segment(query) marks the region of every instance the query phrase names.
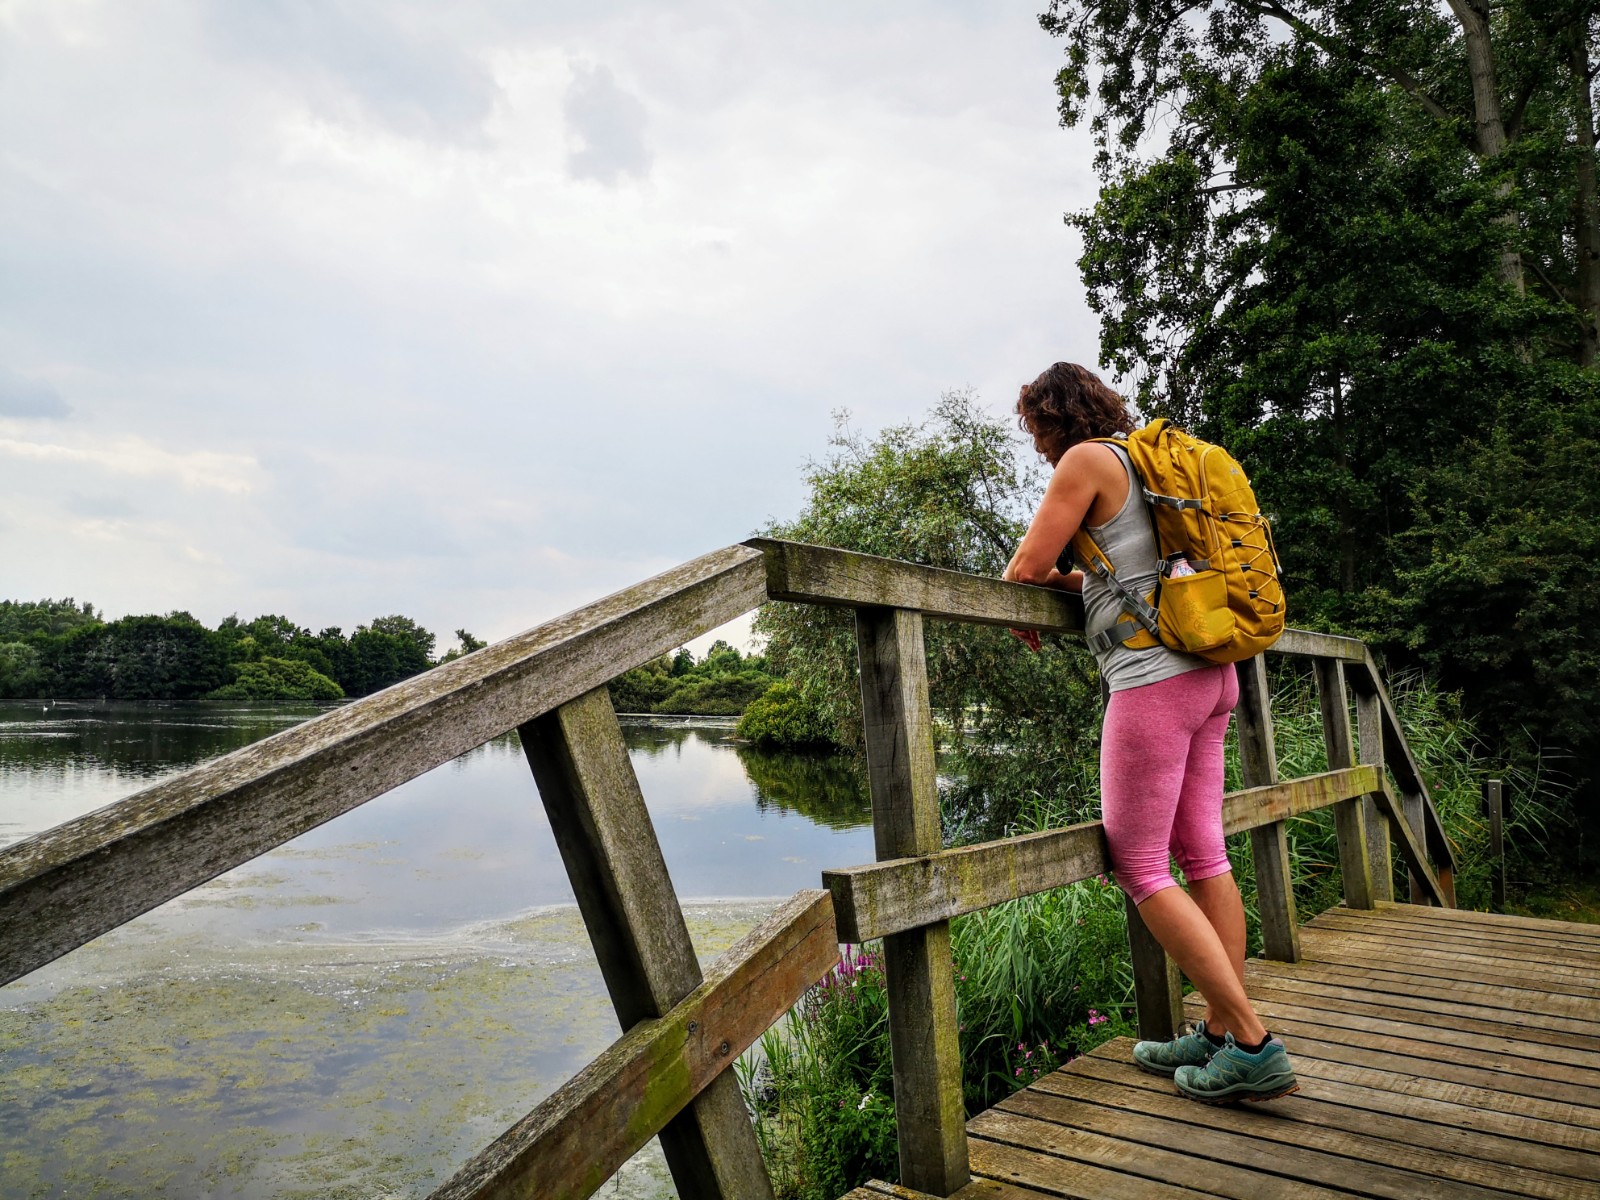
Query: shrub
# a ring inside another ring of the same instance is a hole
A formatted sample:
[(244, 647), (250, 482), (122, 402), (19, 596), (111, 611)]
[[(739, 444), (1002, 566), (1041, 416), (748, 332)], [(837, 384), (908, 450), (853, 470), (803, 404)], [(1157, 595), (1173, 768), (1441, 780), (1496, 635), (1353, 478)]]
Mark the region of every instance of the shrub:
[(270, 658), (238, 664), (236, 681), (212, 692), (208, 698), (219, 700), (271, 701), (284, 702), (302, 701), (320, 703), (336, 701), (344, 698), (344, 692), (336, 682), (318, 672), (302, 660)]
[(797, 749), (834, 745), (832, 727), (816, 706), (811, 703), (799, 689), (786, 682), (779, 682), (771, 685), (746, 708), (737, 728), (738, 735), (760, 746), (783, 749)]

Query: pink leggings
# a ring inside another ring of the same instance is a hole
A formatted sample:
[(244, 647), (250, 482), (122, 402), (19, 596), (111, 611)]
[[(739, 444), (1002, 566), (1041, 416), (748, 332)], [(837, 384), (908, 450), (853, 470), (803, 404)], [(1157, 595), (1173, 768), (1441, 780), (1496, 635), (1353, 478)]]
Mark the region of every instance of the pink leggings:
[(1116, 882), (1136, 904), (1176, 883), (1169, 867), (1169, 850), (1190, 882), (1230, 872), (1224, 842), (1221, 813), (1223, 789), (1223, 739), (1238, 696), (1237, 674), (1232, 664), (1193, 670), (1166, 680), (1112, 693), (1104, 717), (1101, 750), (1102, 815)]

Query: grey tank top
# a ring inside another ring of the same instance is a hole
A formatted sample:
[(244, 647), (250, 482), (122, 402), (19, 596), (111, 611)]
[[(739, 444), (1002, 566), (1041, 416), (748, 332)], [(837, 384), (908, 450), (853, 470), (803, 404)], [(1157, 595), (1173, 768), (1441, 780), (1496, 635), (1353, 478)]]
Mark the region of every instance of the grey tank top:
[[(1086, 527), (1110, 561), (1118, 577), (1143, 597), (1153, 592), (1158, 575), (1158, 549), (1140, 481), (1125, 450), (1118, 446), (1110, 446), (1123, 465), (1129, 480), (1129, 494), (1121, 510), (1104, 525)], [(1206, 660), (1159, 645), (1137, 650), (1118, 644), (1096, 655), (1103, 681), (1110, 691), (1120, 691), (1157, 682), (1210, 665)], [(1085, 571), (1082, 593), (1086, 619), (1086, 636), (1092, 636), (1115, 625), (1123, 612), (1119, 597), (1109, 583)]]

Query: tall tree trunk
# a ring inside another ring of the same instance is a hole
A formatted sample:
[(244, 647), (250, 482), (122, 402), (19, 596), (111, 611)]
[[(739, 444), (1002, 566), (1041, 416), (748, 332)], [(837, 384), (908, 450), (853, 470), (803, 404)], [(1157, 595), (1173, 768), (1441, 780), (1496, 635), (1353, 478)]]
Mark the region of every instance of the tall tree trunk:
[(1525, 287), (1520, 253), (1513, 242), (1519, 227), (1518, 215), (1508, 207), (1513, 182), (1498, 163), (1508, 145), (1498, 90), (1495, 58), (1490, 35), (1488, 6), (1480, 0), (1449, 0), (1464, 35), (1474, 104), (1475, 138), (1479, 155), (1489, 171), (1503, 170), (1495, 191), (1507, 208), (1497, 220), (1506, 227), (1508, 244), (1502, 252), (1500, 273), (1502, 280), (1522, 295)]
[(1346, 596), (1353, 595), (1356, 589), (1356, 547), (1350, 498), (1352, 480), (1347, 449), (1347, 433), (1341, 372), (1336, 370), (1332, 379), (1332, 404), (1333, 408), (1337, 489), (1335, 500), (1335, 512), (1338, 525), (1338, 539), (1341, 587)]
[(1585, 367), (1594, 365), (1600, 346), (1600, 199), (1597, 195), (1596, 142), (1587, 32), (1588, 20), (1574, 24), (1570, 55), (1570, 69), (1573, 77), (1575, 126), (1578, 155), (1575, 211), (1576, 271), (1576, 298), (1584, 319), (1584, 328), (1580, 350), (1580, 361)]

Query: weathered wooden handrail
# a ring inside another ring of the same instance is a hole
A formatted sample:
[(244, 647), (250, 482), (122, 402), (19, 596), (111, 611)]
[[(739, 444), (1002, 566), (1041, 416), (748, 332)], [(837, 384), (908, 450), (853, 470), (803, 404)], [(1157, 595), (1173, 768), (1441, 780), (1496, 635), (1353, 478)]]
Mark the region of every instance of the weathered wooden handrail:
[(429, 1200), (496, 1200), (535, 1196), (543, 1200), (585, 1200), (666, 1125), (798, 1001), (805, 991), (838, 963), (838, 941), (827, 891), (801, 891), (710, 966), (704, 982), (663, 1016), (640, 1023), (466, 1164)]
[[(1108, 873), (1111, 869), (1101, 820), (1054, 830), (1020, 835), (909, 858), (894, 859), (822, 873), (825, 886), (833, 893), (839, 932), (847, 941), (862, 942), (926, 925)], [(1224, 833), (1232, 834), (1371, 794), (1379, 789), (1377, 771), (1370, 766), (1361, 766), (1230, 793), (1224, 798)]]
[(566, 615), (150, 787), (116, 803), (0, 850), (0, 985), (36, 969), (73, 948), (531, 719), (758, 606), (766, 597), (762, 555), (738, 545), (716, 551)]
[[(927, 1192), (951, 1194), (968, 1175), (949, 947), (950, 918), (1108, 870), (1100, 822), (945, 851), (939, 833), (923, 635), (923, 618), (1082, 634), (1084, 612), (1077, 596), (801, 543), (755, 539), (717, 552), (0, 851), (0, 985), (514, 727), (521, 738), (625, 1034), (617, 1044), (465, 1166), (437, 1197), (587, 1196), (647, 1139), (658, 1134), (681, 1192), (731, 1200), (772, 1194), (736, 1086), (726, 1068), (833, 962), (838, 939), (884, 938), (903, 1180)], [(854, 609), (878, 863), (825, 874), (830, 892), (802, 893), (702, 977), (603, 685), (617, 676), (772, 599)], [(1283, 822), (1296, 814), (1334, 805), (1348, 905), (1367, 908), (1387, 898), (1391, 836), (1410, 870), (1416, 896), (1451, 905), (1454, 854), (1371, 655), (1359, 640), (1289, 629), (1273, 652), (1311, 657), (1318, 671), (1330, 768), (1325, 775), (1278, 782), (1264, 668), (1259, 658), (1240, 664), (1239, 732), (1245, 789), (1226, 798), (1225, 829), (1251, 834), (1267, 956), (1294, 959), (1299, 952)], [(1140, 1027), (1158, 1036), (1179, 1018), (1181, 980), (1129, 905)], [(1360, 762), (1348, 721), (1346, 683), (1356, 691)]]

